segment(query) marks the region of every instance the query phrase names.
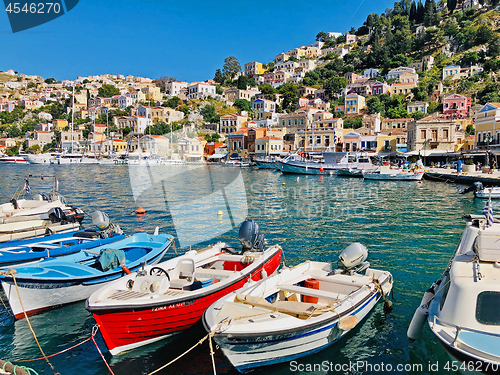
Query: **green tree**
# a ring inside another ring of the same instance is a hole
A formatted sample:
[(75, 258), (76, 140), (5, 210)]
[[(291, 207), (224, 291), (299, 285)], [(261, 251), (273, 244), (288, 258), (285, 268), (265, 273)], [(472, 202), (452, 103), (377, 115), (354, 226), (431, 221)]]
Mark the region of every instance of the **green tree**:
[(50, 84), (54, 84), (58, 82), (53, 78), (47, 78), (46, 80), (45, 78), (45, 83)]
[(493, 37), (488, 46), (487, 52), (488, 56), (494, 58), (499, 56), (500, 54), (500, 38), (497, 34), (495, 37)]
[(225, 78), (220, 69), (217, 69), (215, 73), (214, 80), (215, 82), (220, 84), (224, 83), (225, 79)]
[(247, 83), (248, 85), (247, 78), (244, 76), (242, 75), (238, 77), (237, 84), (237, 88), (241, 90), (246, 90), (247, 88)]
[(231, 56), (226, 58), (225, 57), (224, 64), (222, 71), (225, 75), (227, 75), (232, 79), (234, 78), (237, 73), (241, 71), (241, 67), (236, 57), (235, 56)]
[(203, 117), (205, 122), (212, 123), (217, 123), (220, 121), (220, 117), (216, 112), (215, 106), (211, 105), (207, 105), (201, 109), (200, 113)]
[(170, 108), (175, 109), (180, 105), (183, 103), (181, 99), (176, 96), (173, 96), (173, 97), (167, 100), (162, 104)]
[(413, 88), (412, 91), (415, 100), (418, 101), (426, 101), (428, 97), (428, 95), (424, 87), (419, 85), (419, 86)]
[(467, 126), (465, 130), (465, 136), (468, 137), (469, 135), (473, 135), (475, 134), (475, 130), (474, 125), (471, 124), (467, 125)]
[(347, 80), (343, 77), (338, 76), (334, 76), (332, 77), (327, 79), (323, 84), (323, 88), (325, 91), (325, 95), (329, 98), (333, 98), (337, 93), (337, 95), (341, 93), (342, 89), (346, 87), (347, 85)]
[(296, 110), (299, 97), (298, 88), (296, 85), (288, 82), (278, 87), (278, 91), (282, 96), (283, 100), (282, 105), (282, 109), (290, 113)]
[(275, 93), (276, 93), (275, 89), (269, 84), (263, 84), (259, 86), (259, 87), (260, 92), (262, 93), (265, 99), (269, 100), (276, 101), (276, 97)]
[(316, 36), (316, 41), (322, 41), (324, 42), (326, 40), (327, 36), (328, 35), (324, 32), (323, 31), (319, 32)]
[(380, 113), (383, 117), (385, 114), (385, 107), (383, 102), (381, 102), (379, 97), (377, 96), (373, 96), (368, 98), (367, 97), (366, 103), (367, 109), (367, 113), (369, 114), (373, 114)]
[(246, 111), (248, 112), (251, 108), (251, 102), (245, 99), (237, 99), (236, 101), (235, 99), (234, 106), (236, 107), (241, 111), (239, 112)]
[(449, 17), (445, 22), (443, 29), (444, 34), (449, 37), (453, 37), (457, 35), (459, 31), (459, 26), (457, 20), (453, 17)]
[(456, 8), (457, 4), (457, 0), (447, 0), (447, 5), (448, 11), (452, 13)]
[(98, 89), (98, 96), (108, 98), (117, 95), (121, 94), (120, 93), (119, 89), (115, 86), (110, 84), (105, 84)]
[(220, 85), (216, 85), (216, 94), (221, 95), (225, 92), (224, 91)]

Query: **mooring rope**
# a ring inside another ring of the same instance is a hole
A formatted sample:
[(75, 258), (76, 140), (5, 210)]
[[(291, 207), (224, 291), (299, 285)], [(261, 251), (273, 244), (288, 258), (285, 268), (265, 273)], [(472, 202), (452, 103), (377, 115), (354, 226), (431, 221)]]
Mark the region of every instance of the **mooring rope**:
[(6, 311), (10, 316), (13, 316), (11, 312), (10, 311), (10, 310), (6, 305), (2, 297), (1, 296), (0, 294), (0, 300)]
[[(36, 375), (38, 375), (38, 374), (34, 369), (23, 366), (14, 365), (12, 362), (7, 361), (3, 364), (2, 369), (2, 371), (5, 372), (9, 371), (13, 371), (14, 375), (17, 375), (16, 370), (18, 368), (25, 371), (26, 372), (30, 375), (32, 373)], [(13, 370), (6, 370), (5, 367), (8, 363), (9, 364), (12, 366), (13, 366)]]
[(27, 322), (35, 340), (43, 356), (47, 363), (54, 372), (55, 375), (60, 375), (55, 369), (53, 365), (50, 362), (48, 358), (45, 354), (42, 348), (32, 327), (27, 314), (23, 305), (20, 294), (15, 276), (14, 277), (15, 270), (10, 270), (6, 272), (9, 273), (9, 271), (13, 279), (17, 293), (19, 300), (21, 306)]
[(94, 337), (96, 334), (99, 327), (100, 326), (96, 325), (92, 328), (92, 334), (91, 338), (95, 345), (100, 355), (107, 367), (111, 374), (114, 375), (113, 371), (112, 370), (104, 357), (95, 340)]

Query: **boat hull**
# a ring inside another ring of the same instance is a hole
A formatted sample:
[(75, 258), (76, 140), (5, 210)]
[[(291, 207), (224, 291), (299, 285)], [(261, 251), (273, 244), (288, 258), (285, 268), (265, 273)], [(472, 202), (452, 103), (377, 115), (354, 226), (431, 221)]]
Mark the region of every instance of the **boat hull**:
[[(312, 325), (304, 329), (287, 332), (274, 333), (270, 331), (263, 341), (261, 334), (252, 337), (247, 334), (240, 336), (233, 333), (229, 335), (217, 334), (213, 338), (221, 348), (225, 355), (239, 372), (244, 373), (254, 368), (286, 362), (316, 353), (335, 343), (350, 331), (339, 330), (336, 315), (332, 315), (332, 319), (326, 320), (320, 324)], [(356, 317), (358, 322), (362, 321), (374, 307), (380, 298), (380, 292), (372, 295), (355, 309), (350, 315)]]
[(189, 328), (200, 319), (207, 308), (213, 303), (222, 297), (244, 286), (248, 279), (260, 280), (264, 272), (270, 275), (278, 268), (281, 262), (281, 248), (249, 274), (243, 275), (232, 283), (226, 285), (221, 289), (206, 295), (195, 296), (181, 301), (177, 300), (172, 302), (167, 301), (163, 304), (151, 306), (125, 307), (117, 307), (110, 309), (98, 309), (90, 307), (87, 300), (87, 309), (92, 312), (107, 346), (111, 354), (115, 355), (124, 351), (133, 349), (161, 339), (172, 334)]
[(491, 195), (491, 199), (500, 199), (500, 187), (494, 187), (492, 188), (486, 188), (474, 193), (477, 198), (485, 199), (489, 199)]
[[(9, 302), (14, 317), (19, 319), (24, 317), (25, 313), (29, 316), (45, 310), (51, 309), (63, 305), (84, 300), (101, 287), (105, 283), (125, 276), (125, 271), (119, 267), (106, 272), (90, 274), (84, 270), (75, 275), (67, 273), (65, 278), (58, 275), (65, 272), (65, 257), (54, 260), (48, 260), (32, 266), (28, 265), (24, 268), (18, 268), (25, 276), (11, 276), (3, 275), (1, 281), (2, 287)], [(151, 265), (157, 264), (165, 254), (172, 242), (165, 243), (161, 248), (140, 259), (131, 262), (127, 262), (126, 267), (132, 272), (138, 271), (145, 261)], [(45, 264), (49, 265), (40, 277), (32, 276), (32, 273), (40, 272), (38, 267), (43, 268)], [(133, 245), (133, 242), (127, 242), (123, 245), (117, 245), (118, 241), (113, 247), (118, 249)], [(99, 250), (107, 245), (95, 248), (92, 252), (99, 254)], [(55, 277), (51, 275), (60, 271)], [(72, 258), (77, 255), (67, 255)], [(76, 261), (66, 261), (70, 263)]]
[(336, 168), (329, 167), (319, 163), (313, 163), (297, 162), (281, 162), (281, 172), (285, 174), (296, 174), (319, 175), (332, 175), (336, 174)]
[(418, 181), (422, 180), (424, 173), (420, 172), (418, 173), (408, 173), (388, 174), (370, 173), (366, 173), (363, 175), (364, 179), (369, 180), (377, 180), (400, 181)]

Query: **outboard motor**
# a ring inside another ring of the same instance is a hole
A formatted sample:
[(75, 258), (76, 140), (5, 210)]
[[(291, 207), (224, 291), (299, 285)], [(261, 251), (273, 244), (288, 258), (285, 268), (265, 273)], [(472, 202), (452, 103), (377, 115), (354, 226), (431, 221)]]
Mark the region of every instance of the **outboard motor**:
[(342, 263), (341, 272), (348, 274), (358, 273), (363, 271), (367, 269), (370, 265), (370, 263), (366, 261), (368, 255), (368, 251), (366, 247), (360, 243), (357, 242), (350, 245), (343, 250), (339, 257), (339, 258)]
[(109, 216), (107, 214), (100, 211), (96, 211), (92, 213), (92, 224), (96, 226), (101, 230), (104, 230), (108, 228), (110, 224)]
[(465, 194), (469, 192), (477, 192), (481, 190), (483, 190), (483, 186), (481, 182), (477, 181), (478, 182), (474, 182), (472, 185), (465, 189), (462, 189), (458, 192), (461, 194)]
[(247, 219), (241, 225), (239, 231), (239, 239), (242, 246), (242, 252), (253, 250), (264, 251), (265, 241), (265, 234), (261, 233), (260, 232), (258, 224), (253, 220)]
[(52, 207), (48, 212), (48, 216), (52, 223), (63, 222), (65, 219), (65, 215), (63, 211), (60, 207)]

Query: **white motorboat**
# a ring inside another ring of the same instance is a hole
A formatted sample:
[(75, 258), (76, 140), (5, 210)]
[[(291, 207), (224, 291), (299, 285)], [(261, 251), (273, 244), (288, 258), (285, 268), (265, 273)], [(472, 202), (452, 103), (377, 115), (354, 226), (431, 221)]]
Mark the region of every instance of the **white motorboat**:
[(250, 167), (250, 163), (241, 161), (242, 160), (236, 159), (231, 159), (221, 164), (228, 167), (239, 167), (241, 168)]
[(500, 370), (500, 316), (499, 311), (500, 299), (500, 223), (490, 212), (485, 215), (465, 215), (466, 227), (453, 257), (442, 275), (425, 293), (420, 306), (417, 309), (408, 330), (408, 336), (411, 341), (419, 339), (426, 319), (432, 332), (450, 356), (457, 370), (463, 373), (474, 373), (497, 374)]
[(0, 163), (11, 164), (29, 164), (27, 160), (22, 155), (10, 156), (5, 155), (1, 157), (0, 158)]
[(258, 168), (259, 169), (264, 169), (279, 170), (280, 166), (281, 158), (267, 157), (263, 157), (261, 158), (256, 158), (255, 157), (254, 162)]
[(500, 199), (500, 187), (496, 186), (497, 187), (486, 187), (486, 189), (480, 181), (476, 182), (468, 188), (460, 190), (459, 193), (461, 194), (465, 194), (472, 191), (474, 192), (474, 196), (478, 198), (487, 199), (491, 198), (492, 199)]
[(388, 272), (369, 268), (369, 263), (365, 262), (367, 255), (367, 250), (362, 244), (356, 243), (346, 248), (340, 256), (345, 267), (333, 271), (331, 263), (307, 261), (295, 267), (282, 270), (277, 274), (260, 282), (255, 282), (222, 298), (210, 306), (204, 314), (203, 323), (207, 331), (214, 333), (214, 339), (225, 355), (239, 372), (245, 372), (254, 368), (288, 361), (315, 353), (333, 344), (359, 324), (374, 307), (378, 300), (385, 297), (392, 289), (393, 282), (392, 275)]
[(398, 169), (392, 169), (387, 166), (381, 166), (380, 168), (374, 171), (364, 172), (362, 177), (367, 180), (380, 180), (403, 181), (419, 181), (423, 179), (424, 173), (423, 171), (419, 171), (415, 172)]
[(364, 153), (334, 152), (322, 152), (323, 163), (318, 160), (307, 160), (307, 154), (301, 153), (298, 155), (303, 157), (301, 160), (297, 158), (296, 154), (287, 156), (281, 163), (281, 169), (282, 173), (297, 174), (324, 175), (331, 175), (336, 174), (337, 170), (343, 168), (355, 168), (365, 170), (373, 169), (373, 165), (368, 155)]
[(84, 154), (78, 153), (65, 153), (61, 154), (57, 154), (50, 160), (50, 164), (99, 164), (99, 159), (94, 157), (90, 157)]
[(60, 155), (60, 153), (56, 153), (50, 152), (48, 153), (30, 154), (26, 154), (24, 157), (28, 163), (33, 164), (45, 164), (47, 165), (51, 163), (51, 160), (54, 160), (57, 155)]

